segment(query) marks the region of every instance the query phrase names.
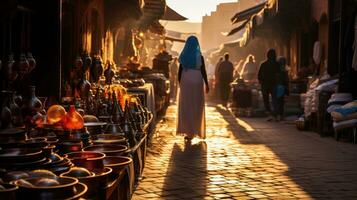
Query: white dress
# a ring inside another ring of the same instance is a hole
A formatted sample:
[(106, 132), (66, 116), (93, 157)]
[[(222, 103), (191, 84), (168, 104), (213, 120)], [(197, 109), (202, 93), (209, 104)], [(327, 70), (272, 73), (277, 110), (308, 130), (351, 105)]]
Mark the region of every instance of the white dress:
[(202, 75), (200, 69), (183, 69), (182, 72), (180, 84), (180, 88), (178, 106), (178, 113), (177, 134), (184, 134), (192, 138), (198, 136), (203, 139), (206, 137), (205, 130), (205, 106), (204, 87), (204, 83)]

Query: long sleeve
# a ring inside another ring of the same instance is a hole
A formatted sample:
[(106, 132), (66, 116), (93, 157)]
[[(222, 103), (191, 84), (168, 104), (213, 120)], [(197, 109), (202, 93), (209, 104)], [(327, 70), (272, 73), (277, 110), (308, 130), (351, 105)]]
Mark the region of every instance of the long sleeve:
[(179, 65), (178, 76), (178, 82), (182, 81), (181, 80), (181, 77), (183, 68), (181, 64)]
[(208, 86), (207, 72), (206, 74), (206, 72), (204, 59), (201, 55), (202, 64), (201, 69), (201, 73), (204, 80), (206, 86)]

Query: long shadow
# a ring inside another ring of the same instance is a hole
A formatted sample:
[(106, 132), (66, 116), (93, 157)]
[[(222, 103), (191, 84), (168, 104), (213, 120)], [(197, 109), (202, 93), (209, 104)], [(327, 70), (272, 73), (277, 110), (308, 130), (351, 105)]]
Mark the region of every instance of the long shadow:
[(207, 161), (207, 145), (203, 140), (195, 144), (191, 144), (191, 142), (186, 142), (183, 147), (176, 143), (174, 145), (166, 174), (161, 196), (162, 200), (167, 198), (172, 199), (201, 199), (206, 193)]
[[(300, 132), (296, 131), (295, 127), (283, 123), (267, 122), (255, 119), (243, 119), (252, 125), (255, 130), (250, 132), (237, 123), (233, 114), (229, 111), (216, 106), (217, 110), (228, 123), (228, 129), (233, 132), (236, 139), (243, 145), (264, 145), (269, 148), (284, 165), (286, 165), (286, 170), (283, 174), (296, 184), (312, 198), (317, 199), (357, 199), (357, 172), (356, 168), (357, 164), (357, 146), (355, 145), (338, 143), (330, 138), (319, 138), (316, 133)], [(291, 183), (285, 182), (281, 180), (283, 187)], [(280, 182), (273, 176), (271, 181)], [(274, 164), (270, 166), (274, 168)], [(253, 150), (258, 152), (258, 149)]]

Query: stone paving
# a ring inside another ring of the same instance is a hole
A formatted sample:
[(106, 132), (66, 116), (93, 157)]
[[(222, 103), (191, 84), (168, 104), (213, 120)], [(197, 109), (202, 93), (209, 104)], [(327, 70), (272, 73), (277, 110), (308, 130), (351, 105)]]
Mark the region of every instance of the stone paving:
[(190, 143), (185, 143), (182, 136), (175, 136), (176, 105), (170, 106), (165, 117), (158, 125), (152, 144), (149, 148), (143, 177), (138, 186), (133, 197), (134, 200), (151, 199), (286, 199), (357, 199), (357, 145), (343, 142), (337, 142), (330, 138), (322, 138), (315, 133), (297, 131), (292, 124), (285, 123), (267, 122), (262, 118), (236, 118), (223, 107), (210, 105), (206, 105), (207, 139), (203, 141), (195, 139)]

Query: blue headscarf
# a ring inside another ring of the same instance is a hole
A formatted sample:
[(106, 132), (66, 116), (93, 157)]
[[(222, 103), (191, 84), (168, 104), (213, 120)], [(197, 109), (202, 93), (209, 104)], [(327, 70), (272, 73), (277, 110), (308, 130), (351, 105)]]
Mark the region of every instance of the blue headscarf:
[(179, 57), (179, 61), (183, 68), (188, 69), (193, 69), (201, 66), (202, 65), (201, 56), (201, 52), (199, 44), (197, 37), (193, 36), (189, 36), (187, 40), (186, 41), (184, 48)]

